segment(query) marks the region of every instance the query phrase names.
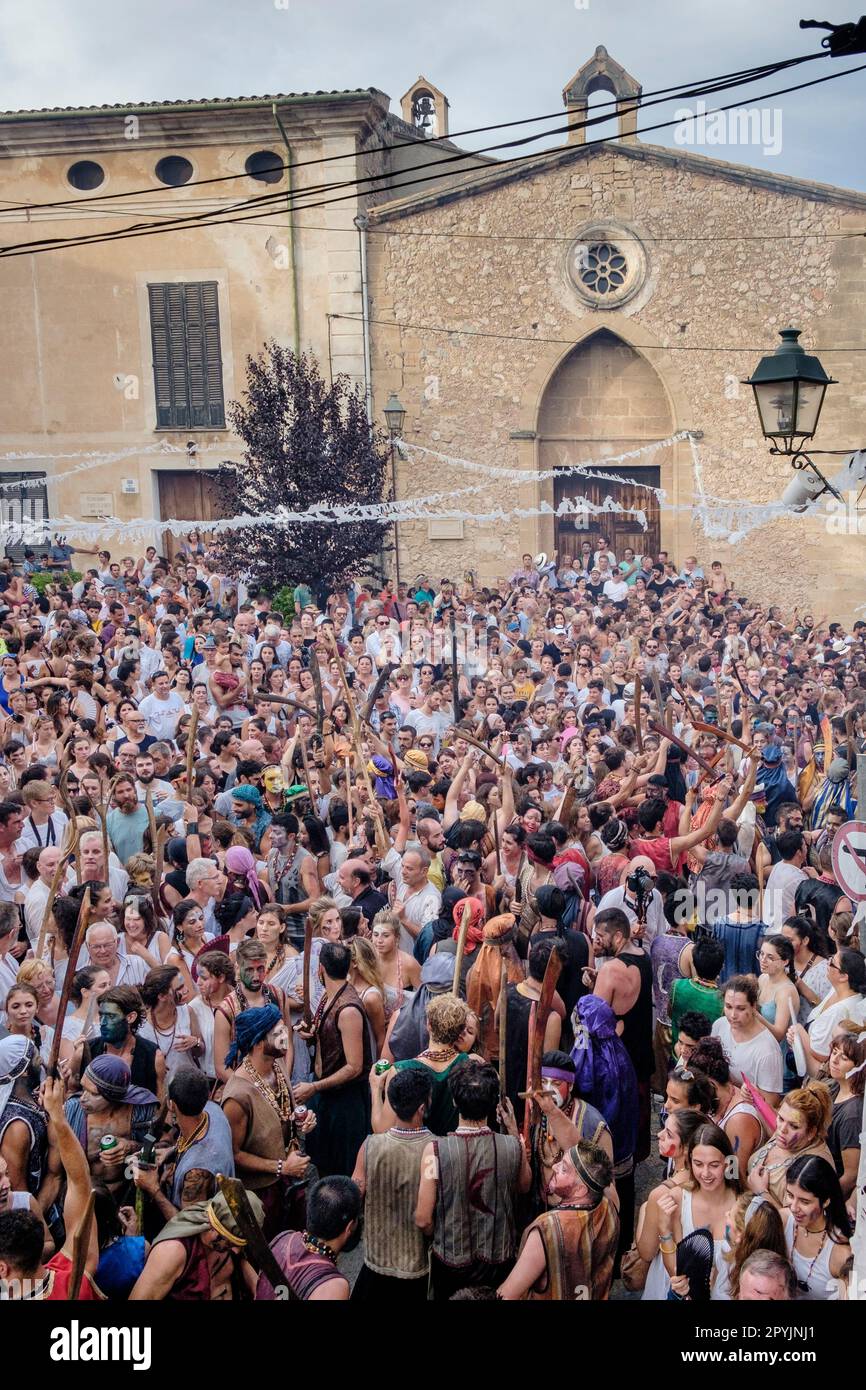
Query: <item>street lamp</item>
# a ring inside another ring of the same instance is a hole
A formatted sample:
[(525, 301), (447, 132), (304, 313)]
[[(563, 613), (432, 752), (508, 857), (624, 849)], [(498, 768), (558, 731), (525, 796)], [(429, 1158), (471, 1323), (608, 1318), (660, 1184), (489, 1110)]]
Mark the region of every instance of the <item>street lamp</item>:
[[(397, 440), (401, 437), (407, 411), (396, 394), (392, 392), (383, 410), (391, 442), (391, 459), (392, 501), (397, 502), (397, 471), (396, 467), (397, 449)], [(399, 587), (400, 581), (399, 542), (397, 518), (393, 521), (394, 535), (395, 583)]]
[(839, 496), (803, 449), (804, 443), (815, 435), (827, 386), (838, 383), (828, 375), (817, 357), (808, 355), (798, 341), (801, 330), (788, 328), (779, 332), (781, 342), (772, 353), (762, 358), (751, 376), (742, 383), (752, 386), (763, 434), (771, 443), (770, 453), (789, 457), (795, 470), (809, 469), (822, 486), (809, 484), (807, 491), (811, 499), (826, 489)]
[(406, 414), (406, 410), (395, 393), (392, 392), (384, 409), (384, 413), (389, 433), (392, 440), (399, 438), (402, 432)]
[(837, 384), (827, 373), (817, 357), (807, 355), (798, 341), (801, 330), (790, 328), (780, 331), (781, 342), (773, 353), (762, 358), (751, 377), (742, 384), (752, 385), (764, 437), (774, 442), (771, 452), (792, 455), (799, 453), (804, 441), (815, 435), (827, 385)]

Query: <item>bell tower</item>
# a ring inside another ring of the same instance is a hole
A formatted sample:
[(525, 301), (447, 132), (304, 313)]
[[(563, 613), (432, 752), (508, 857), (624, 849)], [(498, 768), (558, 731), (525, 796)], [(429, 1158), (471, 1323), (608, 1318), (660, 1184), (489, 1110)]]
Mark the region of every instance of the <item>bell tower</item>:
[(403, 120), (426, 138), (442, 138), (448, 136), (448, 117), (449, 103), (447, 97), (423, 76), (419, 77), (401, 99), (401, 112)]
[[(576, 123), (587, 118), (589, 96), (599, 90), (607, 92), (616, 98), (619, 139), (636, 140), (637, 112), (642, 90), (641, 86), (621, 65), (611, 58), (604, 46), (598, 45), (592, 58), (579, 69), (563, 91), (563, 100), (568, 113), (574, 113)], [(582, 144), (586, 142), (586, 129), (578, 125), (568, 131), (568, 143)]]

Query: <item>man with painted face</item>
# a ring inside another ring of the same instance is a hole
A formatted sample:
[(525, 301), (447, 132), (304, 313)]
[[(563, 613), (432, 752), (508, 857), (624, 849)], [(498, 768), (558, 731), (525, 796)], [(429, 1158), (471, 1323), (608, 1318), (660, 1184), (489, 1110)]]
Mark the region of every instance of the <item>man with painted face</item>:
[(275, 902), (281, 905), (289, 905), (294, 909), (286, 918), (289, 939), (297, 948), (303, 945), (305, 914), (322, 892), (316, 865), (316, 858), (299, 843), (300, 822), (293, 813), (285, 813), (273, 817), (270, 826), (270, 850), (267, 857), (268, 884)]
[(235, 1017), (235, 1038), (226, 1057), (227, 1066), (238, 1063), (225, 1085), (221, 1105), (231, 1129), (236, 1171), (248, 1189), (257, 1192), (264, 1207), (264, 1230), (269, 1239), (290, 1225), (297, 1229), (297, 1205), (289, 1200), (298, 1183), (306, 1178), (311, 1161), (302, 1150), (303, 1137), (314, 1129), (317, 1117), (310, 1110), (298, 1116), (291, 1086), (292, 1037), (278, 1006), (268, 1002), (264, 1007), (244, 1010)]
[[(287, 997), (282, 989), (266, 981), (267, 967), (267, 949), (257, 938), (242, 940), (234, 956), (237, 980), (233, 991), (225, 996), (214, 1013), (214, 1035), (213, 1054), (217, 1078), (224, 1083), (232, 1073), (232, 1064), (226, 1060), (236, 1040), (235, 1026), (237, 1017), (244, 1011), (260, 1010), (272, 1005), (277, 1008), (286, 1023), (290, 1027)], [(291, 1073), (292, 1059), (288, 1066)], [(231, 1053), (234, 1061), (237, 1053)]]
[(617, 1196), (613, 1183), (613, 1165), (610, 1156), (597, 1145), (581, 1141), (570, 1147), (554, 1167), (548, 1188), (555, 1207), (541, 1215), (525, 1230), (515, 1268), (498, 1290), (499, 1298), (508, 1301), (591, 1301), (608, 1300), (620, 1230)]
[[(66, 1118), (87, 1155), (93, 1182), (104, 1184), (118, 1202), (127, 1184), (125, 1159), (139, 1149), (151, 1127), (158, 1104), (157, 1096), (147, 1089), (131, 1084), (131, 1069), (121, 1057), (104, 1054), (92, 1060), (82, 1075), (79, 1095), (68, 1099), (65, 1108)], [(107, 1136), (113, 1136), (117, 1141), (112, 1150), (103, 1153), (100, 1142)]]
[(569, 1054), (558, 1050), (548, 1050), (542, 1056), (542, 1093), (535, 1098), (541, 1121), (531, 1127), (534, 1210), (545, 1210), (553, 1169), (568, 1149), (580, 1141), (598, 1145), (613, 1161), (613, 1145), (609, 1129), (601, 1113), (578, 1096), (574, 1089), (576, 1073), (575, 1065)]
[(93, 1058), (104, 1054), (119, 1057), (129, 1065), (131, 1083), (159, 1096), (163, 1095), (166, 1076), (165, 1058), (154, 1042), (137, 1035), (145, 1016), (143, 1002), (137, 989), (122, 984), (107, 990), (98, 1001), (100, 1038), (89, 1044)]

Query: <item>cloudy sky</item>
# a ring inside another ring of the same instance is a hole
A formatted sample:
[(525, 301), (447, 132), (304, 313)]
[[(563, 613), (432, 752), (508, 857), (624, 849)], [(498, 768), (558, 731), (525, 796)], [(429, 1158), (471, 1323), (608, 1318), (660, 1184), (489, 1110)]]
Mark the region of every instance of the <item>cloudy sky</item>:
[[(399, 97), (422, 71), (451, 101), (451, 131), (558, 112), (563, 85), (601, 42), (650, 91), (819, 50), (821, 34), (798, 30), (799, 17), (851, 20), (863, 6), (810, 0), (512, 0), (295, 0), (0, 0), (0, 108), (14, 109), (375, 86), (389, 94), (396, 111)], [(683, 143), (705, 154), (854, 188), (866, 189), (866, 143), (861, 139), (866, 71), (795, 94), (773, 97), (774, 90), (866, 63), (863, 55), (848, 60), (827, 58), (741, 91), (707, 100), (707, 107), (734, 100), (757, 112), (745, 141), (727, 124), (715, 132), (695, 126), (655, 132), (644, 137), (657, 143)], [(643, 113), (642, 125), (682, 117), (682, 100)], [(467, 148), (478, 148), (493, 136), (466, 138)], [(715, 133), (721, 142), (711, 144), (703, 137)]]

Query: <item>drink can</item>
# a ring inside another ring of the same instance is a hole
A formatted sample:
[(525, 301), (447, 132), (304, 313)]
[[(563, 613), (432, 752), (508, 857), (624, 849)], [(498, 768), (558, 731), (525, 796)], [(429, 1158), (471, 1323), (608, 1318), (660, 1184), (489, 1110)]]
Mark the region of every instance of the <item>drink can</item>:
[(116, 1137), (112, 1135), (106, 1134), (101, 1137), (99, 1145), (101, 1154), (105, 1154), (115, 1151), (118, 1145), (118, 1141)]
[(385, 1059), (381, 1059), (376, 1062), (374, 1070), (376, 1075), (381, 1075), (383, 1074), (392, 1067), (392, 1063)]

